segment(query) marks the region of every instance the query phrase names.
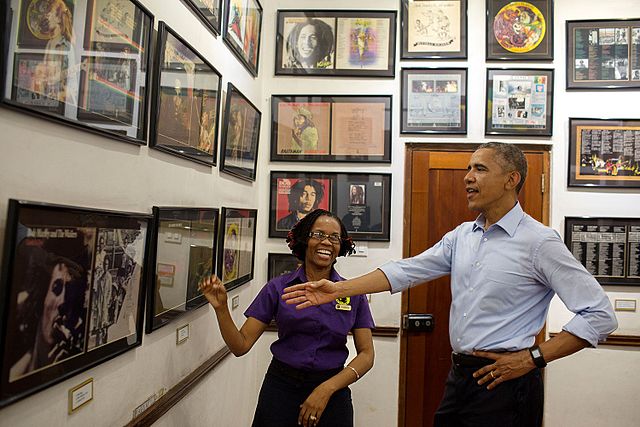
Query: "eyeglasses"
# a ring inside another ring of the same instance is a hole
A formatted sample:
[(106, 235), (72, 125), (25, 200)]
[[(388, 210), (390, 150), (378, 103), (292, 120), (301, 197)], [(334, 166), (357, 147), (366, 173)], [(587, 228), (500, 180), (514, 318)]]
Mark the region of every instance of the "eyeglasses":
[(319, 240), (320, 241), (327, 239), (332, 243), (337, 243), (335, 244), (341, 243), (341, 236), (337, 234), (331, 234), (329, 235), (321, 231), (314, 231), (309, 233), (309, 237), (311, 237)]

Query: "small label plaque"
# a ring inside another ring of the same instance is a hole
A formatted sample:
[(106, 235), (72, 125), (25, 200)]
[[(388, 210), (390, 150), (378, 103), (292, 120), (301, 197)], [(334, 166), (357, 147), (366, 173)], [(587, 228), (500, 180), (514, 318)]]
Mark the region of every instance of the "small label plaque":
[(180, 344), (186, 341), (189, 337), (189, 324), (186, 324), (176, 330), (176, 344)]
[(637, 301), (634, 299), (615, 299), (614, 304), (615, 302), (615, 311), (626, 311), (635, 312), (637, 309)]
[(93, 378), (91, 378), (77, 386), (69, 390), (69, 398), (68, 413), (70, 414), (74, 412), (86, 404), (90, 402), (93, 398)]

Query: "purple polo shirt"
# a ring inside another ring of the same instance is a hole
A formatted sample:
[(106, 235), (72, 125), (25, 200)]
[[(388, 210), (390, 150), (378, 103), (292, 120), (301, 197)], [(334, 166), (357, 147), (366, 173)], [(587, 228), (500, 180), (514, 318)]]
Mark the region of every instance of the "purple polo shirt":
[[(343, 367), (348, 355), (348, 350), (346, 345), (348, 332), (355, 328), (374, 328), (374, 323), (365, 295), (352, 296), (348, 304), (352, 310), (338, 310), (335, 301), (301, 310), (296, 310), (294, 305), (288, 305), (281, 299), (283, 288), (308, 281), (304, 270), (301, 266), (296, 271), (274, 278), (265, 285), (244, 313), (246, 317), (252, 317), (268, 325), (274, 317), (278, 327), (278, 340), (271, 345), (271, 352), (276, 359), (298, 369), (319, 371)], [(345, 280), (333, 268), (330, 275), (330, 280), (335, 282)]]

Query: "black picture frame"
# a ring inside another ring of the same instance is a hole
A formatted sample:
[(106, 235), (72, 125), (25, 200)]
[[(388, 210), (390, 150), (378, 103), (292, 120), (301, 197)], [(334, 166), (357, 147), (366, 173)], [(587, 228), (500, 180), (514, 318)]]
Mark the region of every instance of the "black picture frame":
[(198, 289), (198, 285), (202, 279), (214, 274), (217, 257), (219, 210), (215, 208), (154, 207), (153, 208), (154, 233), (151, 249), (146, 311), (146, 332), (150, 333), (179, 317), (206, 304), (206, 299)]
[(210, 0), (206, 2), (202, 0), (182, 0), (185, 5), (192, 11), (205, 26), (207, 28), (216, 36), (221, 33), (222, 13), (222, 0)]
[(221, 207), (218, 250), (217, 271), (218, 276), (227, 290), (232, 290), (252, 280), (254, 276), (256, 233), (257, 209)]
[(267, 279), (271, 280), (281, 275), (289, 273), (294, 271), (302, 265), (302, 262), (294, 255), (290, 253), (273, 253), (269, 252), (268, 257)]
[[(396, 11), (367, 10), (277, 10), (276, 56), (275, 75), (337, 76), (366, 77), (395, 77), (395, 59)], [(306, 37), (310, 31), (315, 31), (318, 41), (314, 51), (301, 53), (298, 45), (304, 46), (299, 37)]]
[(493, 135), (552, 136), (553, 128), (553, 116), (554, 70), (538, 68), (532, 69), (498, 69), (488, 68), (487, 72), (486, 91), (485, 135)]
[(227, 88), (224, 122), (220, 152), (221, 161), (220, 170), (241, 179), (251, 182), (256, 180), (258, 148), (260, 135), (261, 113), (255, 105), (229, 81)]
[(624, 90), (640, 88), (640, 19), (601, 19), (597, 20), (576, 20), (566, 21), (566, 90)]
[(10, 199), (5, 240), (0, 305), (0, 347), (2, 351), (2, 367), (0, 387), (0, 407), (8, 405), (106, 361), (141, 344), (149, 242), (152, 224), (150, 215), (30, 202)]
[(262, 28), (263, 12), (262, 6), (258, 0), (225, 0), (225, 9), (224, 32), (223, 39), (232, 52), (252, 76), (257, 77), (259, 69), (259, 60)]
[[(390, 241), (391, 174), (383, 173), (311, 173), (272, 171), (270, 179), (269, 237), (284, 238), (296, 222), (314, 209), (323, 209), (331, 211), (341, 219), (353, 240), (368, 241)], [(291, 203), (297, 203), (298, 207), (290, 209)]]
[(368, 162), (391, 163), (392, 117), (392, 96), (386, 95), (271, 95), (271, 161), (297, 161)]
[(401, 60), (428, 59), (436, 60), (441, 59), (451, 60), (467, 58), (467, 34), (468, 30), (467, 17), (467, 0), (401, 0)]

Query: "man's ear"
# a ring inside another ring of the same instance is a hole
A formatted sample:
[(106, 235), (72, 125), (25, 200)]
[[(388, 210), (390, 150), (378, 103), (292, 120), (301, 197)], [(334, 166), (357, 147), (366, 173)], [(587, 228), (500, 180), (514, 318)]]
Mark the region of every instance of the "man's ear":
[(514, 170), (514, 171), (509, 172), (507, 181), (505, 184), (505, 188), (509, 190), (515, 189), (517, 187), (521, 180), (521, 176), (519, 172)]

